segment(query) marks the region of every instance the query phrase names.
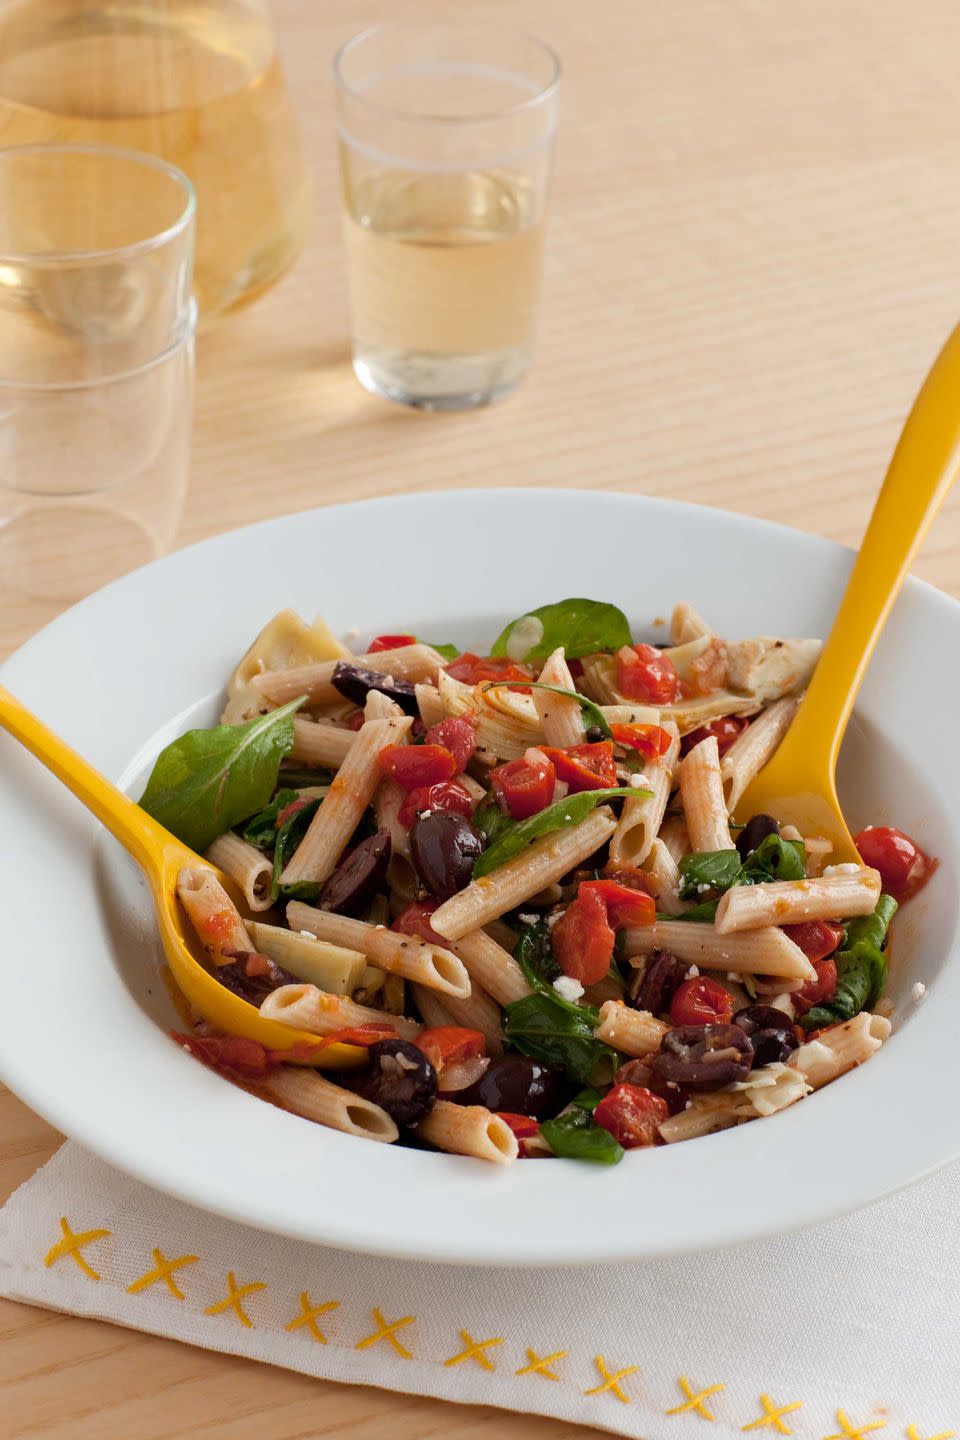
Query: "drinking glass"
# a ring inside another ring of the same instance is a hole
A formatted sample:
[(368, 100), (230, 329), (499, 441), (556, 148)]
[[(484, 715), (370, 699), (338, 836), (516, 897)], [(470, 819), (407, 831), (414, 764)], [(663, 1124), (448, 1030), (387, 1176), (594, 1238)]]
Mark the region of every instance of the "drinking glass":
[(32, 600), (70, 601), (169, 547), (180, 519), (188, 475), (195, 313), (191, 290), (195, 201), (191, 184), (179, 170), (151, 156), (106, 146), (21, 146), (0, 151), (0, 591), (5, 611)]
[(386, 24), (360, 34), (341, 49), (334, 62), (345, 237), (353, 327), (354, 370), (365, 387), (392, 400), (428, 409), (455, 410), (488, 403), (510, 392), (529, 369), (542, 257), (546, 204), (558, 103), (560, 64), (549, 47), (522, 33), (469, 24), (420, 27)]

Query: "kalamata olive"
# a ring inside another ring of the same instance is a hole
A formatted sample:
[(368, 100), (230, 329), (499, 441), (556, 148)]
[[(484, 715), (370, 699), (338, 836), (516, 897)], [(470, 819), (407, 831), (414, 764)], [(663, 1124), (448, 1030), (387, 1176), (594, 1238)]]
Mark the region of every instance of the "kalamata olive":
[(337, 1078), (340, 1083), (382, 1107), (400, 1125), (416, 1124), (432, 1107), (437, 1095), (437, 1078), (435, 1069), (425, 1055), (414, 1044), (398, 1039), (387, 1039), (371, 1045), (368, 1051), (368, 1062), (365, 1068), (343, 1072)]
[(655, 951), (643, 972), (636, 975), (629, 987), (628, 997), (632, 1005), (655, 1015), (667, 1014), (674, 994), (686, 977), (689, 966), (667, 951)]
[(493, 1060), (483, 1075), (471, 1086), (457, 1093), (455, 1097), (458, 1102), (470, 1105), (482, 1105), (491, 1110), (529, 1115), (539, 1119), (546, 1118), (557, 1112), (562, 1102), (561, 1087), (557, 1074), (533, 1059), (519, 1055), (506, 1055), (501, 1058)]
[(384, 887), (391, 853), (391, 836), (388, 828), (383, 828), (355, 846), (324, 884), (318, 902), (319, 908), (336, 913), (355, 916), (366, 901)]
[(746, 860), (747, 856), (771, 833), (779, 834), (780, 830), (779, 822), (773, 817), (767, 814), (759, 813), (750, 818), (737, 837), (736, 846), (742, 860)]
[(299, 983), (294, 975), (267, 957), (257, 952), (225, 951), (234, 958), (231, 963), (217, 967), (214, 973), (217, 980), (235, 995), (257, 1007), (267, 995), (280, 986)]
[(688, 1097), (686, 1090), (676, 1085), (664, 1084), (653, 1072), (654, 1054), (627, 1060), (616, 1072), (614, 1083), (632, 1085), (647, 1089), (665, 1100), (672, 1114), (678, 1113), (685, 1108)]
[(342, 695), (360, 707), (364, 706), (370, 690), (379, 691), (395, 701), (408, 714), (418, 716), (419, 709), (414, 686), (408, 682), (384, 673), (362, 667), (346, 661), (340, 661), (335, 665), (330, 681)]
[(753, 1053), (753, 1069), (761, 1068), (766, 1065), (777, 1063), (785, 1063), (789, 1056), (800, 1044), (794, 1029), (788, 1025), (784, 1027), (759, 1029), (748, 1037)]
[(784, 1010), (766, 1004), (755, 1004), (740, 1009), (733, 1017), (733, 1023), (739, 1026), (749, 1037), (758, 1030), (771, 1028), (775, 1029), (790, 1028), (793, 1022)]
[(420, 816), (415, 822), (410, 833), (411, 858), (420, 880), (433, 897), (442, 900), (448, 899), (469, 884), (474, 864), (482, 852), (483, 842), (481, 835), (466, 817), (454, 812), (433, 811)]
[(711, 1091), (747, 1077), (753, 1060), (753, 1051), (747, 1036), (739, 1026), (731, 1024), (678, 1027), (666, 1033), (651, 1066), (653, 1076), (666, 1086), (678, 1086), (692, 1092)]
[(591, 725), (586, 729), (585, 738), (588, 743), (598, 743), (608, 738), (608, 737), (599, 725)]

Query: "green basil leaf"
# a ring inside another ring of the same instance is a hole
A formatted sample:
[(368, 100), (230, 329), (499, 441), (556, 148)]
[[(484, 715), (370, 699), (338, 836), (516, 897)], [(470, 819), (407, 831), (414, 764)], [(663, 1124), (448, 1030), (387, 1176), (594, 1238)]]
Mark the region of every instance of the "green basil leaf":
[(504, 1036), (515, 1048), (550, 1067), (563, 1069), (581, 1083), (586, 1082), (597, 1064), (609, 1049), (594, 1037), (593, 1030), (599, 1023), (599, 1011), (563, 1000), (556, 992), (539, 989), (532, 994), (505, 1006)]
[(279, 814), (286, 806), (299, 798), (297, 789), (282, 788), (276, 792), (270, 804), (247, 821), (241, 836), (245, 842), (264, 852), (272, 853), (277, 839), (276, 821)]
[(273, 873), (271, 891), (274, 901), (282, 893), (287, 899), (297, 899), (309, 902), (317, 897), (322, 887), (314, 882), (297, 882), (293, 885), (285, 887), (280, 886), (280, 876), (300, 843), (321, 802), (319, 799), (312, 799), (295, 812), (278, 830), (273, 859)]
[(858, 917), (847, 922), (846, 935), (843, 945), (844, 950), (855, 947), (859, 941), (866, 941), (881, 950), (885, 944), (890, 924), (898, 908), (898, 902), (889, 894), (881, 894), (874, 911), (871, 915)]
[(806, 872), (805, 850), (802, 842), (784, 840), (778, 833), (771, 833), (762, 840), (759, 846), (748, 855), (737, 884), (764, 883), (770, 881), (790, 881), (804, 879)]
[(264, 807), (276, 788), (280, 763), (294, 743), (293, 715), (306, 698), (301, 696), (284, 706), (242, 724), (192, 730), (172, 742), (159, 754), (139, 803), (143, 809), (192, 849), (202, 853), (217, 837)]
[(627, 795), (640, 796), (653, 793), (644, 787), (616, 787), (604, 789), (584, 791), (570, 795), (523, 821), (513, 822), (492, 842), (475, 863), (472, 874), (473, 879), (478, 879), (496, 869), (540, 838), (556, 831), (581, 823), (597, 805), (609, 799)]
[(615, 605), (583, 598), (571, 598), (533, 610), (511, 622), (496, 640), (491, 652), (492, 656), (505, 656), (513, 628), (532, 616), (543, 626), (542, 637), (520, 658), (526, 661), (544, 661), (559, 646), (563, 646), (568, 660), (601, 651), (614, 651), (633, 642), (629, 624), (623, 612)]
[(683, 856), (678, 863), (682, 882), (679, 896), (684, 899), (694, 898), (701, 892), (700, 887), (725, 890), (736, 884), (741, 867), (740, 854), (734, 849), (696, 852)]
[(492, 681), (484, 683), (481, 687), (483, 691), (502, 688), (529, 689), (538, 689), (548, 691), (570, 699), (576, 700), (580, 707), (588, 728), (593, 725), (601, 730), (605, 739), (612, 740), (613, 736), (609, 723), (601, 708), (586, 696), (575, 690), (538, 681)]
[(423, 641), (419, 643), (427, 644), (441, 656), (447, 662), (454, 660), (463, 652), (458, 646), (448, 643), (443, 643), (437, 644), (427, 641)]
[(514, 956), (528, 982), (535, 990), (549, 987), (554, 979), (562, 972), (553, 955), (550, 932), (545, 917), (522, 925), (514, 952)]
[(663, 920), (677, 920), (698, 923), (710, 923), (714, 921), (719, 900), (706, 901), (692, 907), (680, 915), (674, 916), (663, 915)]
[(862, 1011), (871, 1008), (879, 998), (885, 985), (887, 976), (887, 963), (883, 952), (870, 941), (861, 939), (834, 957), (837, 969), (837, 989), (831, 1000), (814, 1007), (802, 1017), (801, 1024), (808, 1030), (849, 1020)]
[(588, 1087), (578, 1093), (573, 1099), (571, 1103), (579, 1108), (587, 1111), (592, 1114), (604, 1096), (606, 1092), (595, 1087)]
[(514, 821), (501, 810), (494, 795), (490, 794), (473, 812), (472, 823), (484, 835), (488, 847), (492, 845), (513, 826)]
[(554, 1119), (541, 1122), (541, 1133), (557, 1156), (610, 1165), (619, 1163), (625, 1153), (624, 1149), (609, 1132), (597, 1124), (589, 1110), (578, 1107)]

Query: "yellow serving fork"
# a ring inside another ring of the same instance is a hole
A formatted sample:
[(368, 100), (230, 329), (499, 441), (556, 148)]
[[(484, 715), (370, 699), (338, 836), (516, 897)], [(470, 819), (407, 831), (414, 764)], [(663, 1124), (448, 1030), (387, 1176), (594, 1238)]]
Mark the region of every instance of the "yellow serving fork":
[(916, 551), (954, 481), (960, 464), (960, 325), (945, 343), (923, 384), (902, 431), (830, 633), (805, 696), (789, 730), (773, 758), (748, 787), (737, 806), (737, 818), (745, 821), (758, 812), (771, 814), (783, 824), (793, 824), (805, 836), (826, 836), (834, 842), (833, 864), (859, 860), (837, 799), (835, 777), (837, 757), (850, 714), (868, 663)]

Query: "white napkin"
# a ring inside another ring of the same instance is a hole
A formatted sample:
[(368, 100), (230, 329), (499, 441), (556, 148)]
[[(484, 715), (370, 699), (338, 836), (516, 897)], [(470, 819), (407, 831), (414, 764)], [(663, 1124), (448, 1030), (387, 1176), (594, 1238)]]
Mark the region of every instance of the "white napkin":
[[(960, 1426), (960, 1166), (852, 1217), (777, 1241), (659, 1263), (534, 1271), (461, 1269), (355, 1255), (256, 1231), (179, 1203), (124, 1176), (70, 1143), (12, 1197), (0, 1214), (0, 1292), (9, 1297), (120, 1324), (331, 1379), (528, 1411), (657, 1440), (795, 1434), (803, 1440), (851, 1440), (885, 1431), (884, 1440), (947, 1440)], [(598, 1214), (583, 1221), (630, 1228), (630, 1215)], [(167, 1261), (176, 1265), (167, 1282), (157, 1271)]]

